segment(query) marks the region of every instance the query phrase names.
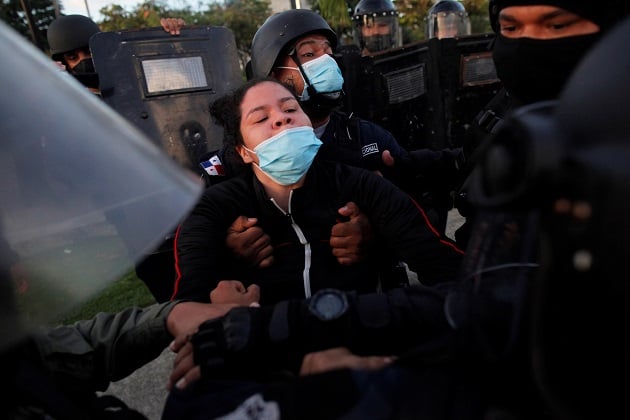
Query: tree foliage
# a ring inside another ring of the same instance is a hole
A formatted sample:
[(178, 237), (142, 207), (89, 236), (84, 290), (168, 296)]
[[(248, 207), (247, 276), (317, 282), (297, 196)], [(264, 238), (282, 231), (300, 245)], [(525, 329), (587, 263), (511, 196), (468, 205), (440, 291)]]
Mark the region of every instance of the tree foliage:
[(160, 27), (160, 18), (167, 16), (171, 13), (166, 4), (158, 1), (150, 1), (152, 2), (140, 3), (132, 10), (126, 10), (116, 4), (112, 4), (104, 8), (99, 11), (104, 18), (102, 22), (98, 22), (102, 31), (112, 31), (128, 29), (132, 29), (156, 27)]
[[(19, 33), (28, 39), (43, 51), (48, 51), (48, 45), (46, 41), (46, 30), (49, 24), (54, 20), (56, 15), (54, 5), (51, 0), (2, 0), (0, 3), (0, 18)], [(26, 11), (30, 11), (30, 19)], [(31, 28), (31, 22), (33, 25), (33, 31)]]
[(313, 9), (321, 14), (326, 20), (331, 27), (337, 34), (340, 39), (350, 37), (352, 36), (352, 28), (351, 13), (353, 9), (345, 0), (318, 0), (313, 3)]
[(269, 15), (272, 13), (269, 0), (235, 0), (223, 6), (217, 3), (211, 4), (208, 11), (204, 13), (209, 19), (208, 23), (212, 25), (224, 26), (232, 30), (234, 34), (241, 62), (244, 65), (249, 58), (249, 53), (251, 46), (251, 41), (255, 33)]
[(102, 30), (107, 31), (136, 28), (160, 27), (160, 17), (175, 17), (184, 19), (187, 26), (203, 26), (207, 25), (228, 27), (234, 34), (242, 66), (248, 60), (251, 41), (255, 32), (268, 16), (272, 13), (269, 0), (235, 0), (227, 3), (214, 2), (199, 6), (199, 11), (193, 11), (190, 6), (180, 9), (169, 9), (165, 3), (157, 2), (148, 2), (137, 5), (133, 10), (125, 10), (121, 6), (114, 4), (100, 10), (101, 15), (105, 17), (99, 24)]

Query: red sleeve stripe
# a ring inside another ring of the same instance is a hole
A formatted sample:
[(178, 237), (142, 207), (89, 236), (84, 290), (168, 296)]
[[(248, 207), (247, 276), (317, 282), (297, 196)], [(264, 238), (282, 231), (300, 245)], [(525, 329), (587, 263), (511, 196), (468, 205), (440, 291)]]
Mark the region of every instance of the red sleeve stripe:
[(177, 243), (179, 236), (181, 226), (178, 226), (175, 235), (174, 240), (173, 249), (175, 264), (176, 277), (174, 286), (174, 290), (170, 300), (174, 300), (177, 294), (181, 277), (181, 272), (179, 266), (179, 262), (177, 250)]
[(450, 247), (455, 251), (463, 255), (465, 252), (456, 246), (457, 245), (443, 238), (441, 234), (438, 231), (431, 223), (423, 208), (422, 208), (413, 198), (409, 197), (420, 212), (425, 222), (425, 223), (435, 236), (439, 238), (441, 243)]

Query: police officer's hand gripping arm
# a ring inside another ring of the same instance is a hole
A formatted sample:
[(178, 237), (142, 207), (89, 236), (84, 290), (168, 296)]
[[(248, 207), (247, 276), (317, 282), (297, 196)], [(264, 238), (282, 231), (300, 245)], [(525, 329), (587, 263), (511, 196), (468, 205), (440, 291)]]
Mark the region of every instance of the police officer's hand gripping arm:
[[(350, 265), (365, 259), (373, 236), (371, 225), (366, 215), (360, 211), (356, 203), (349, 202), (338, 210), (340, 217), (338, 222), (332, 227), (330, 241), (333, 253), (341, 265)], [(270, 238), (257, 224), (257, 219), (239, 216), (229, 228), (226, 237), (226, 245), (235, 256), (253, 266), (265, 268), (273, 264), (273, 249)]]

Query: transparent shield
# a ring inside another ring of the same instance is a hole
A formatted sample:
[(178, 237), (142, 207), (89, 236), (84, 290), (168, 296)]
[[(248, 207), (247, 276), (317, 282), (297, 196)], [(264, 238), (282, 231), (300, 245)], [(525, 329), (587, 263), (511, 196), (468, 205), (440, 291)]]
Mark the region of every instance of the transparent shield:
[(157, 244), (184, 217), (199, 195), (202, 187), (196, 177), (172, 161), (146, 137), (68, 74), (57, 69), (53, 62), (5, 24), (0, 21), (0, 53), (13, 59), (2, 61), (0, 82), (2, 97), (0, 169), (0, 273), (1, 289), (15, 291), (1, 294), (2, 306), (17, 308), (18, 314), (5, 310), (0, 319), (0, 348), (17, 339), (29, 326), (56, 323), (63, 313), (77, 306), (132, 268), (134, 263)]

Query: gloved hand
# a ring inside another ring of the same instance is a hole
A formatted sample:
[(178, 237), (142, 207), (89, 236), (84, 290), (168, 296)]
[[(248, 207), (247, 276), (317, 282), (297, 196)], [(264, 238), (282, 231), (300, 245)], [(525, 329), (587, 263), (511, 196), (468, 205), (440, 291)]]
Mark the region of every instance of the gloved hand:
[(270, 341), (265, 336), (259, 308), (251, 307), (237, 307), (228, 312), (224, 317), (207, 321), (200, 325), (197, 333), (192, 336), (191, 341), (194, 350), (194, 362), (201, 367), (202, 377), (251, 377), (256, 377), (269, 367), (269, 363), (265, 359), (270, 345), (264, 345)]
[[(193, 347), (193, 362), (200, 367), (202, 377), (216, 378), (261, 380), (289, 374), (298, 375), (304, 354), (330, 348), (344, 346), (354, 349), (349, 345), (353, 340), (353, 333), (348, 326), (357, 324), (348, 324), (348, 317), (344, 315), (330, 320), (322, 320), (320, 313), (314, 313), (311, 303), (318, 300), (320, 294), (326, 296), (328, 292), (326, 288), (316, 293), (311, 299), (284, 301), (270, 307), (236, 307), (229, 311), (224, 317), (204, 322), (190, 340)], [(346, 298), (352, 302), (355, 294), (346, 294)]]

